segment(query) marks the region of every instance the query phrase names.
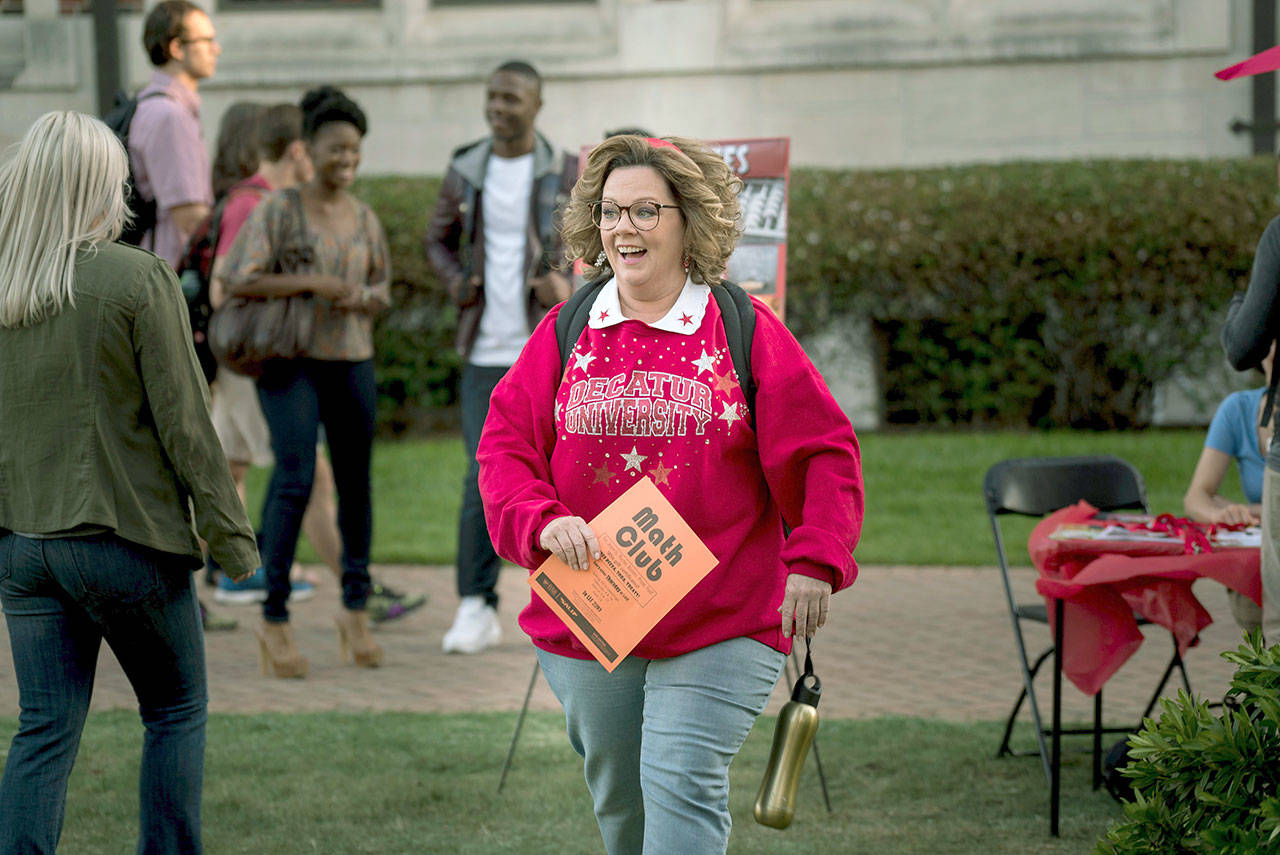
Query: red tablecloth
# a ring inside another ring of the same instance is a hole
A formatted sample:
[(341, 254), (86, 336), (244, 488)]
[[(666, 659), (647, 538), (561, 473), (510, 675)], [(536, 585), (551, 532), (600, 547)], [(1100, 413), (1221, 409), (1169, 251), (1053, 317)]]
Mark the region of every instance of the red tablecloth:
[(1088, 504), (1081, 502), (1048, 515), (1033, 529), (1027, 548), (1040, 574), (1035, 587), (1046, 598), (1052, 630), (1055, 597), (1064, 599), (1064, 632), (1063, 673), (1084, 693), (1094, 695), (1144, 641), (1134, 613), (1173, 632), (1182, 653), (1213, 620), (1191, 591), (1192, 581), (1206, 576), (1261, 603), (1260, 552), (1257, 548), (1226, 548), (1199, 554), (1185, 554), (1181, 541), (1158, 542), (1150, 541), (1052, 539), (1050, 535), (1062, 525), (1088, 522), (1098, 511)]

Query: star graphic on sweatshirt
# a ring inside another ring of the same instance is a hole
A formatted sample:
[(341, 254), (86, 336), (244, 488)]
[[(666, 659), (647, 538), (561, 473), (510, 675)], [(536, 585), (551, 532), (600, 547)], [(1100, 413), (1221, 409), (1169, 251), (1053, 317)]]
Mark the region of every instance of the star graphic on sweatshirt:
[(729, 370), (722, 375), (715, 375), (715, 390), (721, 392), (729, 392), (737, 385), (730, 377)]
[(700, 359), (692, 360), (688, 360), (698, 367), (700, 373), (704, 371), (710, 373), (714, 374), (714, 366), (716, 359), (716, 354), (707, 355), (705, 349), (701, 349)]
[(660, 463), (649, 471), (656, 485), (657, 484), (665, 484), (669, 485), (669, 475), (675, 471), (673, 468), (668, 468)]
[(602, 322), (607, 318), (609, 314), (609, 310), (605, 309), (599, 313), (598, 320)]
[(603, 483), (608, 485), (614, 475), (609, 469), (607, 463), (604, 466), (593, 469), (595, 477), (593, 484)]
[(633, 448), (629, 454), (625, 453), (620, 456), (627, 462), (623, 472), (634, 469), (638, 472), (642, 471), (641, 468), (641, 463), (647, 459), (647, 455), (642, 455), (637, 452), (637, 447), (633, 444)]
[(682, 313), (680, 319), (682, 324), (687, 326), (692, 324), (693, 320), (690, 314), (686, 313)]
[(718, 418), (725, 420), (731, 428), (733, 423), (741, 418), (738, 412), (738, 408), (736, 404), (725, 402), (723, 411)]
[(590, 362), (597, 357), (589, 351), (581, 354), (575, 352), (574, 356), (575, 364), (575, 368), (580, 369), (587, 373)]

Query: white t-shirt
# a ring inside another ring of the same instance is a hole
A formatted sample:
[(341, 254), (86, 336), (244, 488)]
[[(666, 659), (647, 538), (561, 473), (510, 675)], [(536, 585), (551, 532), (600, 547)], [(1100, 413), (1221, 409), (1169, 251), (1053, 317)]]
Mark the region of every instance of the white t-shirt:
[(533, 153), (513, 158), (490, 155), (482, 193), (485, 263), (485, 306), (470, 357), (471, 364), (486, 366), (510, 366), (515, 362), (530, 335), (527, 319), (525, 265), (533, 175)]

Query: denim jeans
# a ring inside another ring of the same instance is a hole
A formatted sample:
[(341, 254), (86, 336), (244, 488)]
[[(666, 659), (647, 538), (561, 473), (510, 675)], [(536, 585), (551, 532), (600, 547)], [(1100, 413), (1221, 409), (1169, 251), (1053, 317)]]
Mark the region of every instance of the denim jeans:
[(328, 443), (338, 501), (338, 525), (342, 541), (342, 600), (347, 609), (365, 609), (370, 587), (369, 558), (372, 535), (371, 464), (376, 388), (372, 361), (354, 362), (296, 359), (271, 362), (258, 382), (258, 395), (270, 432), (275, 461), (262, 512), (262, 555), (268, 583), (268, 595), (262, 610), (268, 621), (288, 621), (287, 600), (291, 590), (290, 575), (303, 518), (314, 482), (316, 446), (321, 423)]
[(105, 638), (133, 686), (145, 730), (139, 782), (140, 814), (139, 853), (199, 853), (201, 849), (201, 807), (207, 710), (207, 690), (202, 628), (188, 559), (154, 551), (109, 535), (40, 540), (0, 533), (0, 599), (6, 618), (19, 691), (20, 717), (0, 783), (0, 853), (54, 853), (62, 830), (67, 787), (90, 702), (100, 644)]
[(463, 434), (469, 467), (464, 479), (462, 503), (458, 528), (457, 587), (459, 596), (483, 596), (487, 604), (496, 608), (498, 601), (496, 590), (500, 567), (500, 562), (488, 531), (478, 484), (478, 466), (476, 455), (493, 390), (509, 369), (505, 367), (478, 366), (467, 363), (463, 369), (460, 387), (460, 398)]
[(669, 659), (650, 660), (629, 656), (610, 674), (595, 660), (579, 660), (537, 650), (538, 661), (548, 682), (564, 708), (571, 745), (584, 759), (584, 772), (607, 855), (665, 855), (671, 853), (706, 855), (726, 852), (731, 826), (728, 804), (729, 767), (759, 714), (763, 711), (785, 663), (783, 654), (752, 639), (740, 637)]
[(1262, 586), (1262, 604), (1259, 617), (1263, 636), (1267, 644), (1273, 645), (1280, 642), (1280, 474), (1268, 467), (1264, 473), (1262, 525), (1263, 529), (1260, 570)]

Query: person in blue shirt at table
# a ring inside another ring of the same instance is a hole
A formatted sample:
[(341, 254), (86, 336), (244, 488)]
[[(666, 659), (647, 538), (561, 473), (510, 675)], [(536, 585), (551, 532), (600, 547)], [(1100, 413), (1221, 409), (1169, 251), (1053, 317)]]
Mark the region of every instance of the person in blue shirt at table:
[[(1264, 386), (1235, 392), (1227, 396), (1219, 406), (1211, 422), (1204, 446), (1184, 498), (1184, 511), (1189, 518), (1198, 522), (1261, 525), (1263, 479), (1266, 454), (1272, 440), (1272, 425), (1260, 425), (1267, 386), (1270, 382), (1275, 344), (1260, 365), (1266, 381)], [(1232, 610), (1237, 623), (1247, 631), (1261, 625), (1261, 608), (1238, 592), (1228, 591)], [(1233, 459), (1237, 463), (1245, 504), (1226, 498), (1218, 492)]]

